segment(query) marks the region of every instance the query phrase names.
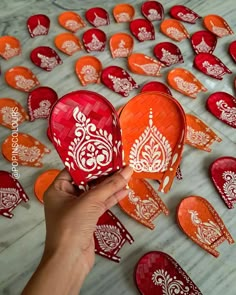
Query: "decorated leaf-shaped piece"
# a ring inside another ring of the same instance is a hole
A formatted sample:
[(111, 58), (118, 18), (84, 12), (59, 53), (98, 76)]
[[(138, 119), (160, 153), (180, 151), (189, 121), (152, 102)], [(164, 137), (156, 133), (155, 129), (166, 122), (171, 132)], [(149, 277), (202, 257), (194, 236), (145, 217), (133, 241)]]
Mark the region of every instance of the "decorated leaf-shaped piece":
[(154, 54), (158, 59), (163, 64), (168, 67), (169, 66), (180, 63), (182, 63), (184, 62), (182, 54), (179, 48), (174, 44), (170, 42), (162, 42), (155, 45), (154, 50)]
[(156, 1), (146, 1), (142, 4), (141, 9), (141, 11), (144, 16), (150, 21), (159, 21), (163, 19), (164, 17), (164, 10), (163, 6), (160, 2)]
[(43, 14), (37, 14), (29, 17), (27, 21), (27, 27), (31, 38), (33, 38), (39, 36), (47, 35), (49, 31), (50, 25), (50, 20), (48, 16)]
[(20, 54), (21, 52), (21, 46), (20, 41), (16, 38), (12, 36), (3, 36), (1, 37), (0, 38), (0, 56), (7, 60), (11, 58)]
[(150, 21), (145, 19), (143, 19), (139, 18), (141, 19), (136, 19), (130, 22), (130, 29), (131, 33), (135, 36), (138, 41), (141, 42), (149, 40), (155, 40), (155, 34), (154, 27)]
[(110, 39), (110, 50), (113, 58), (126, 57), (127, 57), (131, 54), (133, 49), (134, 41), (132, 36), (126, 33), (115, 33)]
[(85, 14), (86, 20), (91, 24), (96, 27), (108, 25), (110, 24), (109, 14), (108, 13), (105, 9), (98, 7), (95, 7), (88, 9)]
[(197, 13), (185, 6), (181, 5), (175, 5), (170, 9), (170, 13), (171, 17), (172, 17), (178, 20), (192, 24), (195, 24), (197, 19), (201, 18)]
[(103, 51), (105, 50), (106, 42), (106, 35), (102, 30), (95, 28), (94, 28), (86, 31), (83, 35), (83, 43), (85, 48), (87, 52), (96, 51)]
[(203, 53), (210, 53), (212, 54), (215, 48), (217, 43), (217, 39), (216, 35), (208, 31), (202, 30), (200, 31), (198, 31), (192, 34), (191, 39), (191, 43), (194, 50), (196, 54)]
[(166, 19), (161, 23), (160, 28), (161, 32), (170, 38), (176, 41), (180, 41), (179, 42), (187, 38), (190, 38), (190, 36), (183, 24), (179, 21), (174, 19)]
[(68, 11), (61, 13), (58, 17), (58, 21), (61, 26), (70, 31), (74, 33), (81, 29), (85, 27), (86, 25), (81, 17), (76, 13), (72, 11)]
[(221, 16), (217, 15), (209, 14), (211, 15), (208, 15), (203, 18), (203, 23), (206, 28), (207, 29), (218, 37), (223, 37), (234, 33), (228, 24)]
[(117, 23), (130, 22), (132, 20), (133, 20), (135, 14), (135, 10), (133, 6), (129, 4), (117, 4), (113, 9), (113, 15)]
[(82, 43), (78, 37), (71, 33), (61, 33), (55, 37), (54, 42), (57, 48), (67, 55), (73, 55), (74, 53), (83, 49)]

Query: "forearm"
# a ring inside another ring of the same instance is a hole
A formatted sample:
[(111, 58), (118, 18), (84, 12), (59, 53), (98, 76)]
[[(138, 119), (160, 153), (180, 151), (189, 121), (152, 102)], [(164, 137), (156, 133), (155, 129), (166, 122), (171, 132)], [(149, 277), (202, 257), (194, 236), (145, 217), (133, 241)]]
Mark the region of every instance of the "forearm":
[(22, 295), (53, 295), (78, 295), (81, 287), (86, 276), (86, 272), (80, 260), (79, 253), (72, 251), (69, 246), (65, 251), (61, 250), (50, 254), (46, 250), (39, 265), (36, 271), (23, 291)]

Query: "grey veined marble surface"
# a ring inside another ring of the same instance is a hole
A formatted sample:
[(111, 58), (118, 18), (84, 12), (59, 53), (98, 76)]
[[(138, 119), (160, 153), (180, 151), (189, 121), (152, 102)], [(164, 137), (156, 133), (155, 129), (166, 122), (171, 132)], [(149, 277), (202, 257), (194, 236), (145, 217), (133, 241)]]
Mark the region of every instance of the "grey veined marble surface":
[[(120, 219), (136, 240), (132, 245), (126, 244), (119, 253), (123, 259), (118, 264), (97, 256), (94, 269), (88, 276), (81, 292), (84, 295), (122, 295), (139, 294), (133, 280), (133, 273), (134, 267), (139, 258), (145, 253), (152, 250), (161, 250), (172, 256), (184, 269), (205, 295), (221, 294), (230, 295), (236, 294), (236, 247), (225, 242), (218, 247), (220, 254), (219, 258), (215, 258), (196, 245), (181, 232), (175, 221), (175, 210), (177, 205), (182, 198), (189, 195), (199, 195), (209, 200), (222, 218), (234, 239), (236, 239), (236, 209), (228, 210), (220, 198), (208, 176), (208, 167), (213, 160), (221, 156), (236, 156), (236, 130), (224, 124), (208, 113), (205, 107), (205, 103), (208, 96), (215, 91), (224, 91), (234, 95), (233, 82), (236, 66), (227, 51), (230, 43), (236, 39), (235, 34), (219, 39), (214, 54), (222, 60), (232, 71), (233, 75), (225, 75), (222, 81), (217, 81), (202, 74), (193, 67), (193, 52), (188, 39), (177, 44), (181, 50), (185, 60), (184, 64), (177, 65), (192, 71), (209, 91), (202, 93), (194, 100), (172, 90), (173, 96), (177, 98), (186, 111), (199, 117), (215, 131), (223, 142), (213, 144), (211, 154), (185, 145), (183, 158), (181, 167), (184, 179), (180, 181), (175, 180), (171, 191), (165, 195), (159, 194), (171, 212), (168, 217), (162, 214), (154, 221), (156, 228), (152, 231), (131, 219), (122, 212), (118, 206), (112, 210)], [(53, 40), (56, 35), (65, 31), (57, 22), (57, 17), (62, 11), (71, 10), (78, 12), (84, 19), (84, 14), (87, 9), (96, 6), (104, 7), (110, 13), (111, 25), (102, 28), (106, 33), (108, 38), (116, 32), (129, 32), (128, 23), (116, 24), (112, 16), (112, 8), (120, 2), (116, 0), (106, 2), (70, 0), (41, 1), (31, 0), (0, 0), (0, 29), (1, 35), (12, 35), (20, 39), (22, 46), (22, 54), (7, 61), (1, 59), (0, 97), (9, 97), (18, 100), (26, 109), (27, 105), (27, 94), (13, 89), (6, 85), (4, 78), (5, 71), (14, 66), (22, 65), (30, 68), (37, 76), (41, 84), (54, 88), (60, 97), (73, 90), (86, 89), (99, 92), (113, 103), (115, 107), (119, 107), (136, 94), (140, 90), (133, 90), (128, 98), (123, 98), (109, 90), (102, 85), (89, 85), (83, 88), (75, 75), (74, 68), (75, 61), (87, 52), (77, 52), (71, 57), (59, 52), (64, 63), (50, 72), (46, 72), (38, 68), (30, 61), (29, 56), (32, 49), (40, 45), (45, 45), (55, 48)], [(0, 217), (0, 294), (19, 294), (34, 270), (42, 253), (45, 234), (43, 207), (34, 196), (33, 187), (35, 179), (44, 171), (51, 168), (63, 168), (62, 164), (52, 145), (47, 138), (46, 131), (47, 124), (46, 120), (37, 120), (33, 123), (26, 122), (20, 126), (20, 131), (27, 133), (37, 138), (53, 151), (43, 159), (44, 168), (20, 167), (20, 181), (30, 198), (28, 203), (23, 203), (13, 211), (14, 215), (12, 220)], [(186, 5), (202, 16), (209, 14), (217, 14), (225, 18), (232, 29), (236, 32), (236, 0), (204, 0), (192, 1), (160, 0), (165, 10), (165, 18), (169, 17), (168, 13), (171, 6), (178, 4)], [(51, 27), (48, 35), (31, 39), (26, 28), (26, 21), (29, 16), (40, 13), (47, 14), (51, 21)], [(154, 44), (164, 41), (171, 41), (159, 31), (160, 23), (154, 22), (156, 40), (140, 43), (135, 40), (134, 51), (145, 53), (152, 56)], [(118, 65), (127, 69), (126, 59), (112, 59), (108, 45), (104, 53), (95, 53), (102, 63), (103, 67), (110, 65)], [(141, 86), (146, 82), (153, 80), (166, 82), (166, 74), (172, 68), (164, 68), (162, 77), (154, 78), (132, 74), (137, 83)], [(198, 20), (195, 25), (184, 24), (190, 34), (203, 29), (202, 20)], [(142, 1), (126, 1), (134, 6), (136, 11), (136, 17), (141, 17), (140, 8)], [(1, 170), (10, 170), (12, 165), (0, 155), (1, 165)], [(10, 134), (10, 130), (0, 126), (1, 142)], [(75, 34), (81, 38), (83, 32), (92, 26), (87, 23), (87, 27)]]

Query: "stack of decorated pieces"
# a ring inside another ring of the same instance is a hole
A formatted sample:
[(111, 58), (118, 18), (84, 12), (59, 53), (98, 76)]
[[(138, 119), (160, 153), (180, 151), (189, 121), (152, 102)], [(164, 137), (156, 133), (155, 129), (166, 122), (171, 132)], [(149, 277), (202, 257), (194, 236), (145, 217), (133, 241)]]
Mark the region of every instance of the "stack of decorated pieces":
[[(146, 179), (158, 180), (160, 192), (166, 193), (170, 190), (175, 176), (181, 179), (180, 165), (183, 153), (184, 143), (209, 153), (213, 142), (221, 140), (213, 130), (198, 118), (191, 114), (186, 114), (181, 105), (173, 96), (167, 85), (153, 79), (142, 87), (140, 93), (131, 99), (117, 111), (105, 97), (92, 91), (81, 90), (69, 93), (58, 100), (57, 93), (49, 87), (39, 86), (39, 81), (29, 68), (17, 65), (4, 73), (7, 84), (14, 88), (28, 93), (28, 114), (18, 102), (10, 98), (0, 98), (0, 122), (2, 126), (15, 130), (14, 119), (20, 124), (26, 120), (33, 121), (40, 118), (49, 118), (48, 137), (52, 142), (74, 181), (81, 189), (87, 190), (93, 181), (120, 169), (125, 165), (130, 165), (135, 171), (129, 183), (130, 194), (119, 203), (123, 211), (140, 223), (154, 230), (153, 220), (162, 212), (168, 216), (168, 209), (154, 189)], [(114, 7), (113, 16), (117, 23), (125, 22), (129, 23), (130, 34), (126, 32), (116, 33), (109, 39), (109, 47), (112, 58), (127, 58), (127, 69), (132, 73), (154, 77), (160, 77), (162, 68), (184, 63), (184, 59), (178, 46), (171, 42), (157, 43), (153, 48), (153, 56), (148, 56), (142, 53), (133, 53), (134, 43), (133, 35), (139, 42), (155, 40), (154, 21), (160, 22), (160, 31), (175, 42), (189, 38), (195, 53), (193, 64), (198, 70), (215, 79), (222, 80), (224, 75), (232, 73), (221, 60), (213, 54), (218, 38), (234, 33), (223, 18), (217, 15), (208, 15), (203, 18), (203, 25), (207, 30), (198, 31), (190, 36), (182, 22), (193, 24), (201, 18), (197, 13), (182, 5), (173, 6), (169, 12), (171, 17), (164, 19), (165, 14), (162, 4), (156, 1), (145, 1), (140, 8), (144, 18), (135, 18), (135, 8), (129, 4), (120, 4)], [(108, 12), (104, 8), (96, 7), (86, 11), (85, 16), (87, 22), (93, 26), (84, 32), (81, 40), (75, 33), (88, 25), (81, 16), (71, 11), (61, 13), (58, 17), (59, 24), (68, 31), (57, 35), (54, 40), (56, 48), (70, 56), (78, 52), (83, 52), (75, 64), (75, 71), (82, 86), (89, 84), (102, 82), (105, 86), (121, 96), (129, 96), (131, 91), (139, 86), (126, 69), (112, 65), (103, 68), (101, 61), (93, 55), (84, 55), (84, 50), (89, 53), (105, 51), (107, 46), (107, 36), (99, 27), (111, 24)], [(217, 213), (209, 202), (200, 196), (189, 196), (182, 200), (177, 209), (177, 217), (180, 228), (195, 242), (214, 256), (220, 255), (214, 248), (226, 239), (233, 244), (233, 240)], [(176, 283), (184, 293), (202, 294), (175, 261), (165, 253), (151, 252), (141, 258), (135, 270), (135, 276), (138, 287), (142, 294), (153, 294), (159, 290), (165, 293), (167, 276), (175, 278), (169, 284)], [(97, 253), (114, 261), (121, 259), (116, 255), (125, 242), (133, 243), (132, 237), (114, 214), (108, 211), (99, 219), (94, 237)], [(19, 133), (16, 153), (9, 147), (15, 134), (13, 133), (2, 142), (2, 152), (7, 161), (11, 161), (15, 156), (18, 164), (36, 167), (42, 167), (41, 160), (44, 154), (50, 152), (44, 145), (28, 134)], [(236, 158), (222, 157), (214, 161), (210, 168), (210, 174), (217, 189), (228, 207), (232, 209), (236, 198)], [(1, 200), (0, 213), (4, 216), (12, 218), (11, 211), (23, 200), (29, 200), (19, 182), (8, 172), (1, 171)], [(214, 116), (230, 126), (236, 129), (236, 101), (232, 94), (222, 92), (216, 92), (209, 95), (206, 107)], [(182, 67), (175, 67), (167, 73), (167, 81), (170, 87), (191, 98), (195, 98), (200, 91), (208, 91), (201, 82), (189, 71)], [(55, 50), (46, 46), (40, 46), (31, 50), (30, 59), (35, 65), (46, 71), (51, 71), (63, 61)], [(27, 21), (27, 27), (31, 38), (48, 34), (51, 20), (44, 14), (32, 15)], [(20, 41), (12, 36), (2, 36), (0, 40), (0, 55), (7, 60), (21, 53)], [(43, 193), (59, 173), (56, 168), (45, 172), (35, 181), (35, 195), (43, 204)], [(236, 40), (227, 47), (232, 59), (236, 63)]]

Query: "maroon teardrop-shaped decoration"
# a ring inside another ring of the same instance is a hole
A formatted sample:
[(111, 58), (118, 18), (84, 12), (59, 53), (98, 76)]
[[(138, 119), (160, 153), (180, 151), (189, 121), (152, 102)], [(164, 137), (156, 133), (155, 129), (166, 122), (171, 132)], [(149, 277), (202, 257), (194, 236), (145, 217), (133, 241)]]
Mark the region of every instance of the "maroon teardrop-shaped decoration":
[(182, 63), (184, 62), (182, 54), (178, 46), (170, 42), (160, 42), (162, 43), (158, 43), (154, 48), (154, 54), (166, 67), (170, 66), (174, 64)]
[(170, 13), (171, 17), (181, 21), (193, 24), (195, 24), (197, 19), (202, 18), (197, 13), (185, 6), (181, 5), (175, 5), (170, 9)]
[(203, 53), (210, 53), (212, 54), (215, 48), (217, 43), (217, 36), (208, 31), (203, 30), (201, 31), (195, 32), (191, 37), (191, 42), (193, 49), (194, 50), (196, 54)]
[(47, 46), (42, 46), (38, 47), (33, 50), (32, 51), (30, 55), (31, 61), (37, 66), (46, 71), (51, 71), (57, 66), (63, 63), (56, 51), (51, 48)]

